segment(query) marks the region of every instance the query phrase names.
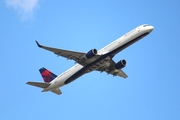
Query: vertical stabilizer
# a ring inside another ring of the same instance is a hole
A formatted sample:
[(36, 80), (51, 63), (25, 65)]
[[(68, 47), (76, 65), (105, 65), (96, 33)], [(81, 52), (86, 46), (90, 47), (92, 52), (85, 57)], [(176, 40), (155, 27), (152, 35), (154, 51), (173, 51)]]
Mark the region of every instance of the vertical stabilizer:
[(56, 78), (58, 76), (56, 75), (50, 71), (43, 67), (44, 68), (39, 69), (41, 75), (44, 81), (45, 82), (49, 83), (50, 82)]

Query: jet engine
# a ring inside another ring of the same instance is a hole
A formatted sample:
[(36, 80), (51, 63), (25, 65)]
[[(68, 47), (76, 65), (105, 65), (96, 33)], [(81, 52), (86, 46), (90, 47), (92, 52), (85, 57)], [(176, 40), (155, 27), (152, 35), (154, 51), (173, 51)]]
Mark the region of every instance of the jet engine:
[(115, 68), (117, 69), (121, 69), (125, 67), (126, 65), (126, 60), (122, 59), (124, 60), (121, 60), (115, 64)]
[(93, 57), (97, 54), (97, 50), (96, 49), (92, 49), (84, 55), (81, 57), (84, 59), (88, 59)]

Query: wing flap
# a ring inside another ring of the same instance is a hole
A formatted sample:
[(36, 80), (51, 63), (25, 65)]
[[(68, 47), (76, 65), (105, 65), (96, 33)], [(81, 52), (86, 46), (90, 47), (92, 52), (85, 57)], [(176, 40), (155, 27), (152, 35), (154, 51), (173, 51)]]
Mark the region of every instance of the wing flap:
[(46, 88), (51, 84), (49, 83), (36, 82), (28, 82), (25, 84), (27, 84), (38, 87), (42, 88)]

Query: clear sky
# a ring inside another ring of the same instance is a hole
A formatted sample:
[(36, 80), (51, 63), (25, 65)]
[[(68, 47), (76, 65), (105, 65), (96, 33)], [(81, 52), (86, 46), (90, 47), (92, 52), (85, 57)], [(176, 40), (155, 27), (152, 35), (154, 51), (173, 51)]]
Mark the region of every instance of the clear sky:
[[(51, 119), (58, 120), (148, 120), (180, 120), (180, 65), (179, 61), (180, 57), (180, 28), (180, 0), (169, 1), (157, 0), (146, 1), (142, 0), (131, 1), (105, 0), (91, 0), (87, 1), (83, 0), (0, 0), (0, 56), (1, 79), (0, 96), (0, 119), (3, 120), (41, 120), (47, 120)], [(26, 85), (26, 81), (43, 81), (39, 73), (39, 68), (44, 67), (58, 75), (74, 65), (74, 61), (67, 60), (52, 53), (39, 48), (34, 44), (37, 39), (41, 44), (54, 47), (71, 50), (86, 52), (93, 48), (100, 49), (120, 37), (127, 32), (144, 23), (146, 23), (154, 26), (154, 31), (149, 35), (115, 56), (113, 60), (118, 61), (124, 58), (127, 62), (127, 66), (123, 70), (130, 76), (126, 79), (118, 77), (113, 77), (105, 73), (93, 72), (86, 74), (73, 82), (61, 88), (63, 94), (59, 96), (50, 92), (45, 93), (41, 93), (41, 89), (32, 86)]]

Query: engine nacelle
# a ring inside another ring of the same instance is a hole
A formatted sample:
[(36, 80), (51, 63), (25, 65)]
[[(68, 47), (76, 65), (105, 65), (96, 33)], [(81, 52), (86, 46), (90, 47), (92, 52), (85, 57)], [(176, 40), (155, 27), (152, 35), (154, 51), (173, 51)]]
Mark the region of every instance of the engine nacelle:
[(97, 50), (96, 49), (92, 49), (84, 55), (81, 57), (84, 59), (89, 59), (95, 56), (96, 54), (97, 56)]
[(115, 68), (117, 69), (121, 69), (125, 67), (126, 65), (126, 60), (122, 59), (124, 60), (121, 60), (115, 64)]

